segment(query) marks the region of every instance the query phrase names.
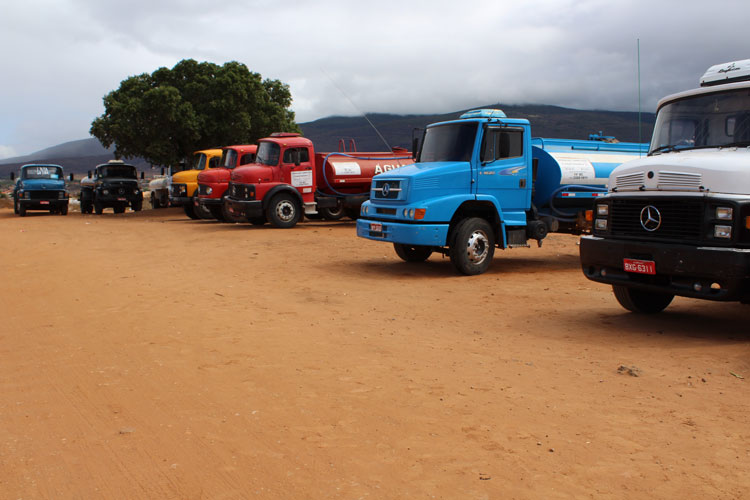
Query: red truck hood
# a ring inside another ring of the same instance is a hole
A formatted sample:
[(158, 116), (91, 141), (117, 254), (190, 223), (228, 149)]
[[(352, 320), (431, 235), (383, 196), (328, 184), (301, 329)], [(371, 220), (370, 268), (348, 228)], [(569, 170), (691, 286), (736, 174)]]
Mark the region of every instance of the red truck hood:
[(271, 182), (273, 172), (272, 167), (259, 164), (249, 164), (249, 165), (238, 167), (232, 172), (231, 177), (232, 182), (244, 184), (252, 184), (266, 182)]
[(215, 168), (208, 170), (204, 171), (199, 174), (197, 179), (199, 184), (200, 183), (208, 184), (213, 183), (228, 183), (230, 179), (231, 171), (225, 168)]

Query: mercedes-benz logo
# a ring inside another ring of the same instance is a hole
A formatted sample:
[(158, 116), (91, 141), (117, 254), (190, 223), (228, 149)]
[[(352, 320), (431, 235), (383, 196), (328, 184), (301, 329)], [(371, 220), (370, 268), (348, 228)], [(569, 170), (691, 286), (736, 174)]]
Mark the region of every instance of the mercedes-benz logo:
[(391, 187), (389, 183), (384, 183), (382, 187), (382, 195), (386, 198), (389, 194)]
[(118, 194), (124, 194), (125, 191), (124, 188), (119, 188), (118, 192), (120, 193)]
[(647, 231), (652, 232), (657, 230), (661, 226), (662, 220), (661, 215), (659, 211), (656, 207), (652, 205), (648, 205), (643, 208), (640, 213), (640, 223), (643, 228)]

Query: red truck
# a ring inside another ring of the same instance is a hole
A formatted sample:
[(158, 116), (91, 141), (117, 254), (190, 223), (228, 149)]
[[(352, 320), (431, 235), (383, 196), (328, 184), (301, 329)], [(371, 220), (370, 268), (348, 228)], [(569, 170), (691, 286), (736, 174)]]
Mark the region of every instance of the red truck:
[[(369, 198), (372, 178), (376, 174), (395, 169), (414, 162), (409, 152), (402, 148), (395, 148), (390, 152), (356, 152), (356, 148), (351, 140), (350, 152), (316, 153), (310, 140), (293, 133), (277, 133), (259, 141), (255, 163), (236, 168), (231, 174), (231, 181), (228, 195), (225, 200), (226, 211), (259, 226), (269, 221), (274, 227), (287, 228), (294, 227), (304, 214), (310, 218), (338, 219), (344, 214), (354, 219), (358, 217), (360, 205)], [(342, 141), (339, 148), (344, 149)]]
[(254, 162), (257, 149), (257, 145), (234, 145), (221, 148), (222, 154), (219, 168), (202, 171), (197, 178), (199, 195), (196, 202), (202, 208), (208, 210), (214, 218), (224, 222), (236, 221), (236, 217), (227, 212), (224, 202), (229, 184), (231, 171), (239, 166)]

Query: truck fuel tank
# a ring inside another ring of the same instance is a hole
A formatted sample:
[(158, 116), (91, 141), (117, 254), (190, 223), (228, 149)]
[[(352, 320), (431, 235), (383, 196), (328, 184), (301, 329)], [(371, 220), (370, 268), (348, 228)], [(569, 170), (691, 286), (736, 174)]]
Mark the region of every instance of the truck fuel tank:
[(414, 163), (411, 153), (401, 148), (394, 148), (393, 152), (315, 153), (315, 159), (316, 177), (319, 191), (329, 194), (369, 194), (373, 176)]

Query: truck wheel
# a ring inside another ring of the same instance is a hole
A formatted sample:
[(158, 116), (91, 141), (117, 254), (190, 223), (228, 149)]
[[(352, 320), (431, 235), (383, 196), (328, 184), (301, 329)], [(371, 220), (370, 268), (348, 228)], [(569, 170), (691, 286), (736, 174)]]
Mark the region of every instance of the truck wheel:
[(190, 218), (194, 220), (200, 219), (196, 211), (194, 204), (196, 198), (195, 193), (191, 200), (184, 204), (183, 207), (185, 214)]
[(95, 201), (94, 204), (94, 210), (97, 215), (101, 215), (103, 212), (103, 206), (101, 202)]
[(143, 204), (142, 200), (140, 201), (138, 201), (132, 202), (131, 207), (134, 210), (132, 211), (138, 212), (142, 210), (142, 204)]
[(22, 217), (24, 217), (26, 214), (26, 209), (24, 205), (20, 203), (18, 205), (18, 215)]
[(266, 210), (266, 217), (269, 222), (276, 227), (281, 228), (289, 228), (294, 227), (299, 220), (301, 215), (299, 207), (296, 200), (286, 193), (279, 193), (272, 198)]
[(493, 258), (495, 246), (493, 229), (485, 219), (475, 217), (462, 220), (456, 228), (454, 238), (449, 250), (451, 262), (458, 271), (466, 275), (476, 275), (484, 273), (488, 268)]
[(18, 214), (19, 212), (19, 207), (18, 209), (19, 204), (17, 198), (14, 197), (14, 214)]
[(152, 192), (150, 195), (150, 201), (152, 208), (153, 209), (157, 209), (161, 207), (161, 205), (160, 200), (154, 195), (156, 194)]
[(422, 262), (428, 259), (433, 252), (432, 247), (421, 245), (410, 245), (394, 243), (394, 248), (398, 256), (403, 260), (407, 262)]
[(651, 314), (660, 312), (666, 308), (674, 298), (673, 294), (646, 291), (620, 285), (613, 285), (613, 291), (616, 298), (622, 307), (632, 312), (644, 314)]
[(321, 208), (320, 213), (325, 220), (330, 220), (334, 221), (339, 220), (345, 216), (342, 200), (338, 200), (337, 206), (333, 208)]

